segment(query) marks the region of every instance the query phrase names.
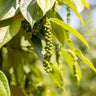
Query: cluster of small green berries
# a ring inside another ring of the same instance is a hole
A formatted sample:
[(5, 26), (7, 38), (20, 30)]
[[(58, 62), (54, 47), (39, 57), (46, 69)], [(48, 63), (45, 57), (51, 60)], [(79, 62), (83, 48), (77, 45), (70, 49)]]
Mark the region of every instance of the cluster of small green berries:
[(31, 31), (31, 27), (29, 23), (25, 20), (23, 21), (22, 22), (22, 26), (23, 28), (26, 32)]
[(74, 64), (73, 63), (73, 68), (74, 74), (73, 72), (75, 80), (78, 81), (79, 81), (78, 74), (78, 61), (77, 63), (78, 58), (74, 52), (75, 51), (68, 50), (68, 52), (72, 55)]
[[(67, 24), (70, 24), (70, 9), (71, 8), (67, 7)], [(71, 37), (69, 32), (67, 30), (67, 34), (68, 42), (71, 42)]]
[(77, 80), (75, 81), (79, 81), (78, 78), (79, 80), (78, 75), (78, 61), (77, 63), (78, 58), (76, 56), (72, 58), (74, 58), (74, 63), (73, 67), (74, 73), (74, 78)]
[(26, 38), (28, 39), (32, 38), (32, 33), (30, 24), (25, 20), (23, 21), (22, 22), (22, 27), (24, 31), (25, 33), (26, 31)]
[(35, 35), (39, 32), (40, 32), (40, 31), (42, 28), (43, 24), (43, 20), (42, 19), (38, 21), (34, 24), (34, 25), (32, 29), (32, 34)]
[(32, 38), (32, 35), (36, 35), (37, 33), (41, 31), (43, 24), (43, 20), (42, 19), (38, 21), (34, 24), (33, 28), (32, 29), (30, 25), (26, 20), (22, 21), (23, 30), (25, 30), (27, 34), (26, 37), (27, 39), (30, 38), (28, 39)]
[(51, 52), (53, 44), (52, 43), (52, 33), (50, 27), (50, 23), (48, 19), (46, 18), (44, 19), (45, 23), (44, 26), (45, 40), (46, 44), (45, 51), (46, 53), (44, 55), (43, 65), (47, 73), (48, 72), (52, 71), (52, 69), (50, 65), (51, 65), (51, 61), (52, 51)]

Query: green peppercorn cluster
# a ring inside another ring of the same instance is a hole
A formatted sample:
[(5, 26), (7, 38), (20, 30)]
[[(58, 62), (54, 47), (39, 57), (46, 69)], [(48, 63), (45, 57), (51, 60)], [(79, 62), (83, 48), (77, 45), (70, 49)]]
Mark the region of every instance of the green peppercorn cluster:
[(78, 61), (77, 63), (78, 58), (74, 52), (75, 51), (70, 50), (66, 50), (72, 55), (74, 64), (73, 65), (73, 74), (75, 75), (73, 75), (76, 81), (79, 81), (78, 74)]
[(79, 78), (78, 77), (78, 61), (77, 63), (78, 58), (76, 57), (74, 57), (74, 63), (73, 67), (74, 73), (74, 77), (76, 80), (77, 82)]
[[(70, 10), (68, 6), (67, 9), (67, 24), (70, 24)], [(67, 30), (67, 34), (68, 42), (71, 42), (71, 39), (70, 34)]]
[(23, 34), (26, 38), (24, 39), (28, 39), (32, 38), (32, 33), (30, 24), (25, 20), (23, 21), (22, 22), (22, 27), (24, 31)]
[(26, 20), (22, 21), (22, 24), (23, 28), (26, 32), (30, 32), (34, 35), (36, 35), (36, 33), (40, 32), (41, 28), (42, 29), (43, 24), (43, 20), (42, 19), (38, 21), (34, 24), (33, 28), (32, 29), (30, 25)]
[(41, 19), (35, 23), (32, 29), (32, 34), (35, 35), (39, 32), (40, 32), (41, 28), (42, 30), (43, 24), (43, 20)]
[(25, 20), (21, 22), (23, 23), (22, 24), (23, 30), (27, 31), (25, 32), (31, 31), (31, 27), (29, 23)]
[(50, 65), (51, 65), (51, 61), (52, 51), (51, 52), (53, 44), (52, 43), (52, 33), (50, 29), (50, 23), (48, 19), (44, 19), (45, 23), (44, 26), (45, 40), (46, 44), (45, 51), (46, 53), (44, 55), (43, 65), (47, 73), (48, 72), (52, 71), (52, 69)]

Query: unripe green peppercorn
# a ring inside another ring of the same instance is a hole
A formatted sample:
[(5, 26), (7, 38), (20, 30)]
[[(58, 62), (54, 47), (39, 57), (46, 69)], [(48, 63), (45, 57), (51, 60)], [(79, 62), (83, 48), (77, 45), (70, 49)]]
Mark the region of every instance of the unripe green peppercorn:
[(48, 72), (52, 71), (52, 69), (50, 65), (51, 65), (51, 61), (52, 51), (51, 53), (52, 49), (51, 51), (53, 45), (52, 42), (52, 33), (50, 29), (50, 23), (48, 19), (44, 19), (43, 21), (45, 22), (43, 28), (44, 28), (45, 38), (46, 45), (45, 49), (46, 53), (44, 55), (44, 59), (43, 63), (45, 64), (45, 60), (46, 61), (49, 63), (46, 63), (47, 66), (45, 67), (44, 65), (44, 70), (45, 68), (46, 72)]
[[(67, 24), (70, 24), (70, 9), (71, 8), (67, 7)], [(71, 39), (70, 34), (67, 30), (67, 36), (68, 42), (71, 42)]]

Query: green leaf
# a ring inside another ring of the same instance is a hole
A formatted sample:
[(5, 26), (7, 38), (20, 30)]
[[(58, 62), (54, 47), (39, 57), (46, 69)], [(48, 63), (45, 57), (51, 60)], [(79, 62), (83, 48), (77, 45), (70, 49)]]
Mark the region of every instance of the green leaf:
[(63, 76), (60, 70), (53, 64), (51, 66), (53, 70), (52, 72), (49, 72), (49, 74), (52, 80), (55, 84), (57, 84), (58, 87), (62, 89), (63, 89), (64, 85), (63, 78)]
[(57, 4), (56, 2), (57, 6), (60, 5), (64, 5), (64, 3), (65, 5), (64, 0), (56, 0)]
[(81, 1), (87, 9), (88, 7), (89, 9), (89, 4), (85, 1), (87, 0), (81, 0)]
[[(62, 45), (64, 45), (65, 38), (64, 37), (64, 32), (61, 31), (65, 31), (64, 30), (54, 24), (53, 26), (53, 30), (52, 31), (54, 35), (55, 35)], [(51, 10), (47, 12), (46, 15), (48, 18), (57, 18), (61, 20), (62, 20), (62, 19), (58, 13), (55, 11)], [(62, 34), (63, 34), (63, 35), (62, 36)]]
[(42, 9), (43, 13), (44, 14), (53, 7), (55, 0), (36, 0), (41, 9)]
[(74, 2), (79, 13), (83, 11), (84, 7), (84, 6), (81, 1), (82, 0), (71, 0)]
[[(21, 54), (24, 61), (25, 64), (26, 62), (26, 64), (30, 62), (35, 59), (37, 59), (35, 55), (34, 56), (34, 52), (30, 52), (30, 50), (19, 49), (20, 53)], [(34, 62), (33, 61), (33, 63), (34, 63)]]
[(23, 66), (24, 62), (22, 58), (22, 56), (20, 52), (22, 50), (16, 49), (15, 50), (10, 48), (8, 51), (9, 53), (9, 61), (12, 66), (13, 66), (15, 77), (17, 84), (21, 84), (22, 81), (24, 76), (24, 70), (23, 68), (24, 64)]
[(60, 20), (53, 18), (50, 19), (51, 23), (52, 23), (56, 25), (56, 23), (58, 27), (63, 28), (63, 29), (68, 31), (72, 33), (73, 34), (83, 42), (88, 48), (89, 49), (88, 43), (87, 42), (81, 34), (80, 34), (74, 29), (67, 24)]
[[(65, 50), (61, 50), (61, 54), (63, 57), (65, 61), (68, 65), (71, 71), (72, 76), (74, 77), (74, 68), (73, 70), (74, 61), (73, 57), (67, 52)], [(80, 81), (82, 77), (81, 69), (80, 68), (78, 64), (77, 65), (77, 74), (78, 76), (77, 83), (80, 83)]]
[(14, 16), (19, 6), (18, 4), (19, 0), (0, 0), (0, 20), (2, 20), (10, 18)]
[(33, 45), (35, 51), (43, 63), (43, 59), (42, 48), (42, 44), (40, 39), (35, 36), (32, 36), (31, 41), (32, 42), (28, 41)]
[(63, 57), (65, 61), (68, 65), (71, 71), (71, 72), (73, 76), (73, 62), (74, 64), (73, 60), (74, 61), (72, 57), (69, 53), (64, 50), (61, 50), (61, 54)]
[(19, 30), (21, 26), (21, 19), (19, 18), (10, 18), (12, 19), (3, 20), (5, 21), (0, 21), (0, 48), (10, 40), (16, 35)]
[(62, 20), (61, 16), (58, 14), (59, 13), (54, 10), (53, 12), (53, 10), (49, 10), (46, 14), (47, 17), (50, 18), (57, 18), (61, 20)]
[(39, 7), (35, 0), (21, 0), (20, 4), (20, 8), (21, 12), (24, 17), (30, 24), (32, 27), (34, 24), (34, 23), (43, 17), (43, 13), (41, 9)]
[(8, 82), (6, 77), (3, 72), (0, 71), (0, 96), (10, 96), (10, 91)]
[(75, 49), (74, 51), (80, 59), (88, 65), (92, 70), (96, 72), (96, 68), (95, 68), (90, 60), (83, 56), (82, 52), (78, 49)]
[(35, 65), (32, 61), (29, 67), (31, 71), (30, 78), (31, 76), (31, 79), (36, 83), (34, 84), (38, 83), (37, 84), (43, 81), (42, 73), (41, 72), (37, 66), (39, 65), (35, 66)]
[(24, 34), (24, 36), (29, 42), (33, 47), (35, 52), (40, 59), (43, 64), (43, 60), (42, 47), (42, 42), (41, 41), (43, 36), (40, 36), (42, 34), (39, 34), (39, 35), (39, 39), (38, 36), (32, 35), (32, 38), (28, 37), (29, 36), (26, 32), (26, 30), (20, 30), (22, 34), (23, 36)]
[(64, 0), (65, 3), (63, 4), (65, 4), (73, 10), (80, 20), (84, 28), (84, 22), (82, 18), (75, 7), (71, 0)]
[(2, 53), (2, 49), (0, 49), (0, 69), (2, 68), (4, 57), (3, 59)]
[(65, 31), (64, 29), (59, 26), (55, 23), (51, 22), (52, 30), (52, 31), (57, 38), (60, 42), (63, 46), (64, 45), (65, 37), (64, 35)]

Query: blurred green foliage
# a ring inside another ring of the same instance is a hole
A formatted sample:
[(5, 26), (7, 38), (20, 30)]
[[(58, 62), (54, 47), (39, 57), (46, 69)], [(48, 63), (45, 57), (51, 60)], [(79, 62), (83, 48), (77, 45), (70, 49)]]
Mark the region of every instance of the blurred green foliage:
[[(82, 42), (81, 42), (76, 38), (73, 39), (74, 45), (75, 47), (80, 49), (87, 58), (91, 58), (90, 59), (95, 67), (96, 67), (96, 27), (94, 25), (95, 18), (93, 18), (93, 15), (96, 15), (94, 14), (95, 8), (90, 8), (90, 10), (85, 9), (82, 13), (83, 18), (84, 18), (85, 23), (85, 27), (86, 28), (82, 29), (82, 26), (79, 26), (77, 30), (85, 37), (87, 41), (90, 46), (90, 53), (87, 49)], [(65, 88), (66, 88), (65, 94), (69, 93), (70, 94), (64, 96), (96, 96), (96, 73), (94, 73), (91, 69), (90, 71), (89, 67), (84, 64), (85, 63), (79, 60), (79, 62), (78, 62), (82, 71), (82, 79), (79, 85), (77, 85), (74, 81), (71, 76), (69, 76), (66, 78), (70, 81), (68, 82), (69, 81), (65, 81), (65, 84), (68, 83)], [(70, 73), (65, 71), (63, 72), (67, 75), (70, 75)], [(66, 66), (67, 67), (65, 64), (64, 67)]]

